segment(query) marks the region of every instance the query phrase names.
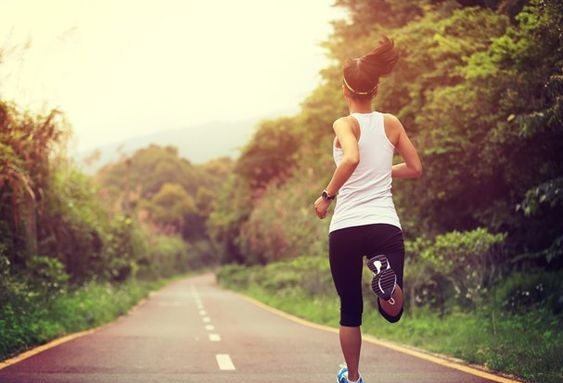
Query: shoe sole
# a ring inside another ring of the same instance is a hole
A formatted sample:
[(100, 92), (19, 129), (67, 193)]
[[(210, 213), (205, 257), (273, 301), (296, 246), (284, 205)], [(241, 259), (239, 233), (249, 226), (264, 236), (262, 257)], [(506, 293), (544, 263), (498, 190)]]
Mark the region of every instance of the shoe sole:
[[(371, 258), (367, 261), (367, 265), (374, 275), (371, 284), (372, 291), (380, 298), (386, 300), (390, 299), (396, 287), (397, 280), (397, 276), (390, 266), (387, 258), (383, 255), (378, 255)], [(382, 264), (379, 272), (375, 264), (378, 261)]]

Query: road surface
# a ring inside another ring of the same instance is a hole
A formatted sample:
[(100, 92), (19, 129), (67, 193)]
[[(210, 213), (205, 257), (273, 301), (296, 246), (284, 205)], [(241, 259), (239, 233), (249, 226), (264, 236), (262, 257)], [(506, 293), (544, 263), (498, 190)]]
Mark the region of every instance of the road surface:
[[(209, 383), (225, 382), (287, 383), (291, 382), (314, 383), (334, 382), (337, 368), (342, 359), (336, 334), (306, 326), (275, 314), (217, 286), (213, 275), (209, 274), (177, 281), (158, 291), (129, 314), (101, 329), (46, 350), (0, 370), (0, 383), (115, 383), (143, 383), (147, 382), (170, 383)], [(377, 345), (364, 342), (362, 349), (361, 371), (366, 383), (403, 383), (407, 382), (426, 383), (483, 383), (491, 381)]]

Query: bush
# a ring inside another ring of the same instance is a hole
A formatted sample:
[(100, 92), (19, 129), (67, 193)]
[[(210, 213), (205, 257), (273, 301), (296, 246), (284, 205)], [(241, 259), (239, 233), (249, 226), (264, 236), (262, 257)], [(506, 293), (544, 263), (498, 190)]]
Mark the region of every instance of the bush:
[(525, 272), (515, 272), (503, 279), (494, 289), (492, 293), (495, 305), (502, 307), (503, 311), (514, 313), (525, 313), (543, 307), (553, 314), (557, 315), (563, 313), (563, 271), (551, 272), (536, 270)]
[(2, 244), (0, 244), (0, 302), (2, 302), (0, 309), (9, 305), (14, 301), (18, 301), (27, 299), (29, 289), (25, 282), (15, 279), (12, 273), (11, 261), (4, 255), (2, 255)]
[(158, 235), (150, 239), (147, 251), (139, 261), (140, 267), (139, 266), (138, 276), (145, 279), (171, 275), (175, 273), (187, 270), (188, 244), (178, 236)]
[(55, 163), (50, 164), (51, 170), (48, 186), (45, 191), (45, 210), (38, 221), (37, 228), (38, 246), (37, 253), (58, 259), (62, 262), (73, 283), (80, 283), (93, 277), (102, 278), (108, 277), (112, 274), (106, 269), (112, 265), (108, 258), (114, 228), (110, 227), (111, 223), (108, 210), (98, 200), (93, 182), (90, 178), (83, 174), (69, 162), (63, 159)]
[(274, 182), (268, 187), (254, 208), (248, 219), (240, 228), (240, 234), (238, 245), (246, 263), (253, 264), (265, 264), (269, 262), (295, 258), (305, 254), (316, 255), (325, 255), (328, 249), (327, 240), (329, 219), (319, 221), (312, 208), (313, 203), (319, 194), (319, 182), (312, 177), (313, 169), (309, 168), (305, 177), (301, 176), (292, 179), (281, 188)]
[(504, 256), (502, 245), (506, 237), (506, 234), (493, 234), (482, 228), (463, 232), (454, 231), (437, 236), (433, 242), (421, 239), (409, 244), (406, 249), (417, 253), (418, 258), (410, 257), (407, 267), (418, 268), (419, 274), (414, 270), (410, 270), (404, 276), (410, 279), (405, 281), (407, 287), (410, 283), (418, 289), (412, 292), (416, 295), (415, 300), (425, 304), (434, 304), (443, 305), (449, 298), (462, 307), (474, 307), (501, 273), (501, 267)]
[(138, 268), (138, 261), (148, 252), (147, 233), (140, 226), (138, 222), (125, 215), (117, 214), (111, 221), (110, 228), (105, 240), (104, 252), (102, 258), (105, 262), (104, 273), (104, 280), (109, 280), (119, 282), (125, 281), (128, 278), (136, 275)]
[(216, 275), (217, 281), (222, 285), (236, 290), (240, 290), (245, 289), (249, 286), (250, 282), (250, 275), (253, 268), (251, 267), (245, 266), (238, 264), (228, 264), (222, 266)]
[(310, 297), (333, 295), (335, 291), (329, 268), (329, 263), (327, 257), (309, 256), (303, 256), (293, 259), (269, 264), (265, 266), (245, 266), (233, 264), (222, 266), (217, 275), (220, 284), (233, 289), (242, 290), (253, 287), (258, 287), (271, 294), (286, 295), (304, 295)]
[(65, 291), (69, 277), (65, 270), (64, 265), (56, 259), (43, 256), (34, 256), (26, 263), (25, 276), (26, 283), (30, 286), (31, 290), (35, 291), (42, 296), (51, 298), (57, 294)]

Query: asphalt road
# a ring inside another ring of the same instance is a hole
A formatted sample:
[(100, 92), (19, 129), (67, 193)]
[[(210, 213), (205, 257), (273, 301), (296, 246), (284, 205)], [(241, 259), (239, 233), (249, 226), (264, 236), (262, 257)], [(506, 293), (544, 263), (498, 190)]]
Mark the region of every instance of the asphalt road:
[[(0, 370), (0, 383), (77, 383), (86, 382), (120, 383), (169, 382), (210, 383), (225, 382), (290, 383), (297, 382), (310, 383), (334, 382), (337, 368), (342, 359), (336, 334), (305, 326), (277, 315), (217, 286), (212, 274), (177, 281), (154, 294), (130, 314), (99, 330), (54, 347)], [(380, 346), (364, 342), (362, 349), (361, 371), (366, 383), (403, 383), (407, 382), (426, 383), (479, 383), (491, 381)]]

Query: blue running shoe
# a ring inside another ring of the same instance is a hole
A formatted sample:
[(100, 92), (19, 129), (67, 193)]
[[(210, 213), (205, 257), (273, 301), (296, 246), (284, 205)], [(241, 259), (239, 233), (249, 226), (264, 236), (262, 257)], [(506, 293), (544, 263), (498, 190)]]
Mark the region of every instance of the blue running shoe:
[[(348, 375), (348, 370), (346, 365), (341, 363), (340, 368), (337, 374), (337, 383), (349, 383), (349, 380), (347, 379)], [(360, 379), (359, 378), (358, 383), (364, 383), (363, 379), (361, 376)]]

